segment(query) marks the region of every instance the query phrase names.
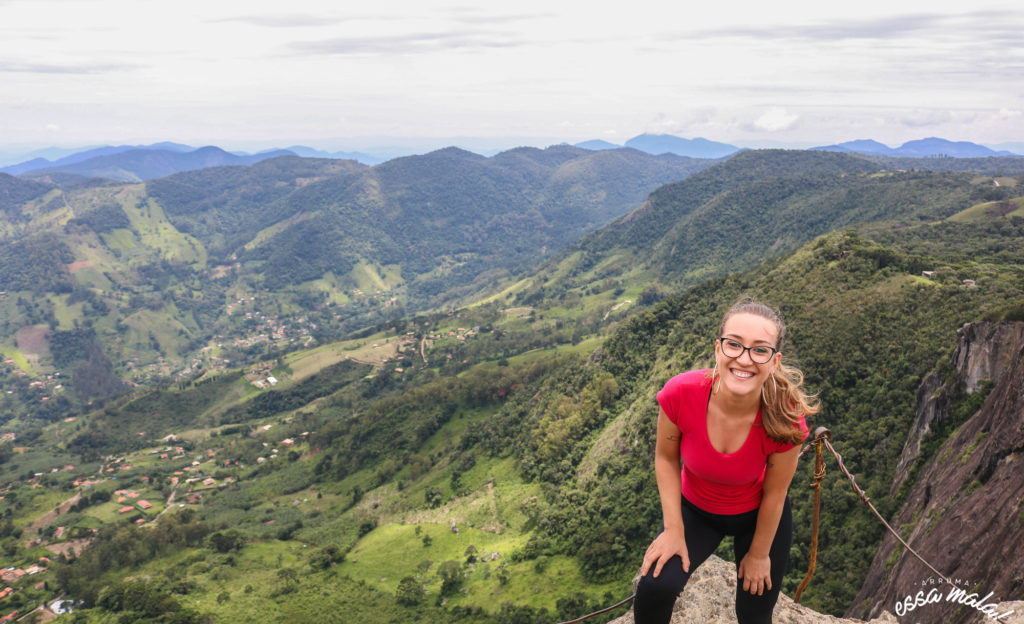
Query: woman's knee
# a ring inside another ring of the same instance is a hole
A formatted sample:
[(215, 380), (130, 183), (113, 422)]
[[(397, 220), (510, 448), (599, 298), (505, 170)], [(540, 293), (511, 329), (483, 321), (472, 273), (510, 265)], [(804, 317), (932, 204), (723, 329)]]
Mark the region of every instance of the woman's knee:
[(683, 571), (680, 557), (674, 556), (665, 564), (657, 577), (653, 576), (654, 572), (653, 565), (646, 575), (640, 578), (637, 588), (637, 600), (650, 599), (656, 601), (675, 600), (682, 591), (690, 575)]

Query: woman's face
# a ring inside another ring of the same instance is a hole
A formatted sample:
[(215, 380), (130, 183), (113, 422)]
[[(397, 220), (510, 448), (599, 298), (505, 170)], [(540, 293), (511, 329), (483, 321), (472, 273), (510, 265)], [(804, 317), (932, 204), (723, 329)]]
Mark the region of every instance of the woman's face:
[[(756, 363), (751, 359), (749, 350), (744, 350), (738, 357), (730, 358), (723, 353), (721, 341), (716, 341), (716, 359), (722, 382), (722, 390), (740, 396), (760, 395), (762, 386), (777, 365), (781, 355), (776, 352), (767, 363), (761, 364)], [(763, 317), (748, 313), (738, 313), (728, 318), (723, 328), (722, 336), (747, 347), (765, 346), (774, 348), (777, 344), (777, 328), (773, 322)]]

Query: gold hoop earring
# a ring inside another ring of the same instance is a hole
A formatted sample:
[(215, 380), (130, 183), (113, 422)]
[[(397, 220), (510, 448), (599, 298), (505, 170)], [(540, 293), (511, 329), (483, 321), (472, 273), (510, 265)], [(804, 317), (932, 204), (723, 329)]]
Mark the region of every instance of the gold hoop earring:
[(771, 375), (771, 378), (773, 382), (773, 397), (777, 397), (778, 392), (777, 385), (775, 378), (774, 372), (774, 370)]
[[(717, 376), (717, 371), (718, 363), (716, 358), (715, 365), (712, 374), (712, 385), (714, 386), (715, 377)], [(721, 385), (721, 379), (719, 375), (719, 381), (717, 389), (713, 387), (713, 393), (718, 393), (720, 389)]]

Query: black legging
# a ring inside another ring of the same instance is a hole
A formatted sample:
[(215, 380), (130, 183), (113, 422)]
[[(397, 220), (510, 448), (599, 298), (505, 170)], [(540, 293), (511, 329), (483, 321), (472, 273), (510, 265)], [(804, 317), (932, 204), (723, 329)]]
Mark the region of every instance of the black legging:
[[(652, 577), (655, 565), (640, 579), (633, 607), (636, 624), (660, 624), (669, 622), (675, 601), (692, 574), (717, 548), (725, 535), (734, 536), (734, 552), (737, 565), (747, 553), (754, 535), (758, 510), (735, 515), (721, 515), (708, 513), (682, 498), (682, 509), (685, 537), (690, 563), (690, 573), (683, 571), (681, 558), (677, 555), (666, 562), (657, 578)], [(789, 553), (792, 542), (792, 518), (790, 500), (786, 497), (779, 525), (769, 552), (771, 563), (771, 590), (767, 590), (761, 595), (754, 595), (742, 589), (743, 579), (737, 579), (736, 594), (736, 615), (739, 624), (770, 624), (788, 562)]]

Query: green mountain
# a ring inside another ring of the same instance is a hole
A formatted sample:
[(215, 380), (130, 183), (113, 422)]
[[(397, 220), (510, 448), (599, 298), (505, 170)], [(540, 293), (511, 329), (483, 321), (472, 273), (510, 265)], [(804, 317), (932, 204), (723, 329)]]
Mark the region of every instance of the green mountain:
[[(705, 178), (685, 193), (677, 183), (659, 190), (633, 220), (658, 234), (647, 220), (658, 216), (668, 232), (705, 227), (720, 230), (746, 259), (732, 260), (718, 236), (694, 237), (689, 258), (706, 257), (706, 280), (647, 259), (629, 220), (621, 219), (590, 236), (536, 275), (461, 309), (406, 316), (346, 340), (267, 357), (260, 365), (196, 373), (161, 387), (139, 387), (74, 420), (21, 418), (15, 439), (0, 447), (6, 490), (0, 504), (0, 545), (10, 566), (24, 567), (44, 555), (53, 558), (50, 589), (21, 582), (17, 608), (62, 591), (83, 601), (77, 616), (88, 622), (200, 621), (335, 620), (454, 622), (546, 622), (569, 619), (622, 598), (660, 518), (652, 468), (657, 389), (674, 373), (707, 364), (719, 315), (742, 293), (756, 294), (780, 306), (790, 328), (784, 356), (799, 364), (825, 407), (810, 425), (825, 425), (859, 483), (886, 516), (898, 510), (903, 492), (890, 499), (889, 490), (915, 411), (920, 380), (947, 367), (959, 327), (967, 321), (1024, 319), (1024, 205), (1018, 194), (1024, 179), (947, 174), (881, 172), (865, 161), (827, 152), (809, 161), (788, 152), (745, 153), (691, 178)], [(824, 510), (818, 568), (803, 602), (836, 615), (849, 608), (882, 537), (882, 529), (832, 465), (823, 487)], [(800, 582), (809, 555), (811, 461), (803, 461), (791, 491), (797, 530), (787, 594)], [(68, 330), (56, 352), (85, 362), (103, 331), (98, 320), (93, 329)], [(236, 222), (195, 219), (197, 229), (184, 242), (244, 228)], [(906, 487), (951, 431), (944, 429), (927, 438)], [(796, 231), (786, 249), (770, 249), (778, 234), (777, 218)], [(953, 397), (951, 413), (970, 413), (978, 397)], [(235, 303), (254, 326), (262, 322), (252, 302)], [(647, 247), (652, 258), (672, 251), (660, 237)], [(614, 272), (628, 252), (641, 269)], [(641, 298), (654, 274), (665, 292)], [(90, 543), (77, 557), (53, 556), (83, 542)], [(20, 307), (45, 308), (27, 292)], [(574, 265), (587, 249), (593, 264)], [(750, 193), (734, 195), (727, 178)], [(988, 200), (993, 187), (1006, 197)]]
[[(767, 258), (782, 255), (827, 232), (859, 223), (882, 221), (903, 227), (951, 215), (977, 203), (1013, 197), (1016, 190), (993, 183), (993, 178), (970, 174), (886, 170), (879, 164), (855, 156), (830, 152), (750, 150), (682, 181), (657, 189), (641, 207), (582, 239), (536, 273), (532, 288), (519, 296), (528, 302), (549, 292), (582, 292), (617, 289), (619, 284), (646, 282), (649, 294), (666, 293), (751, 266)], [(1016, 159), (1002, 159), (1011, 171), (1016, 171)]]
[[(97, 155), (82, 159), (74, 157), (43, 167), (34, 167), (26, 173), (34, 178), (45, 178), (52, 175), (69, 174), (93, 178), (102, 178), (128, 182), (137, 182), (170, 175), (178, 172), (227, 165), (243, 166), (253, 164), (267, 159), (292, 154), (284, 149), (243, 156), (229, 153), (215, 146), (184, 150), (172, 144), (168, 147), (155, 147), (131, 149), (110, 148), (114, 153), (101, 153), (106, 150), (95, 150)], [(11, 167), (12, 172), (17, 171), (19, 167)]]
[[(6, 176), (0, 177), (0, 259), (0, 284), (0, 349), (24, 374), (63, 374), (72, 395), (84, 400), (112, 396), (120, 376), (134, 383), (252, 360), (342, 336), (420, 310), (441, 308), (511, 277), (512, 271), (559, 251), (581, 234), (594, 229), (639, 203), (652, 189), (705, 167), (708, 163), (674, 156), (654, 157), (631, 149), (597, 153), (566, 146), (547, 149), (517, 149), (488, 159), (454, 148), (368, 167), (352, 161), (284, 157), (265, 160), (250, 167), (209, 167), (130, 186), (82, 181), (57, 186)], [(44, 405), (25, 394), (22, 409), (57, 414), (70, 408), (64, 399)], [(100, 348), (79, 349), (83, 340)]]

